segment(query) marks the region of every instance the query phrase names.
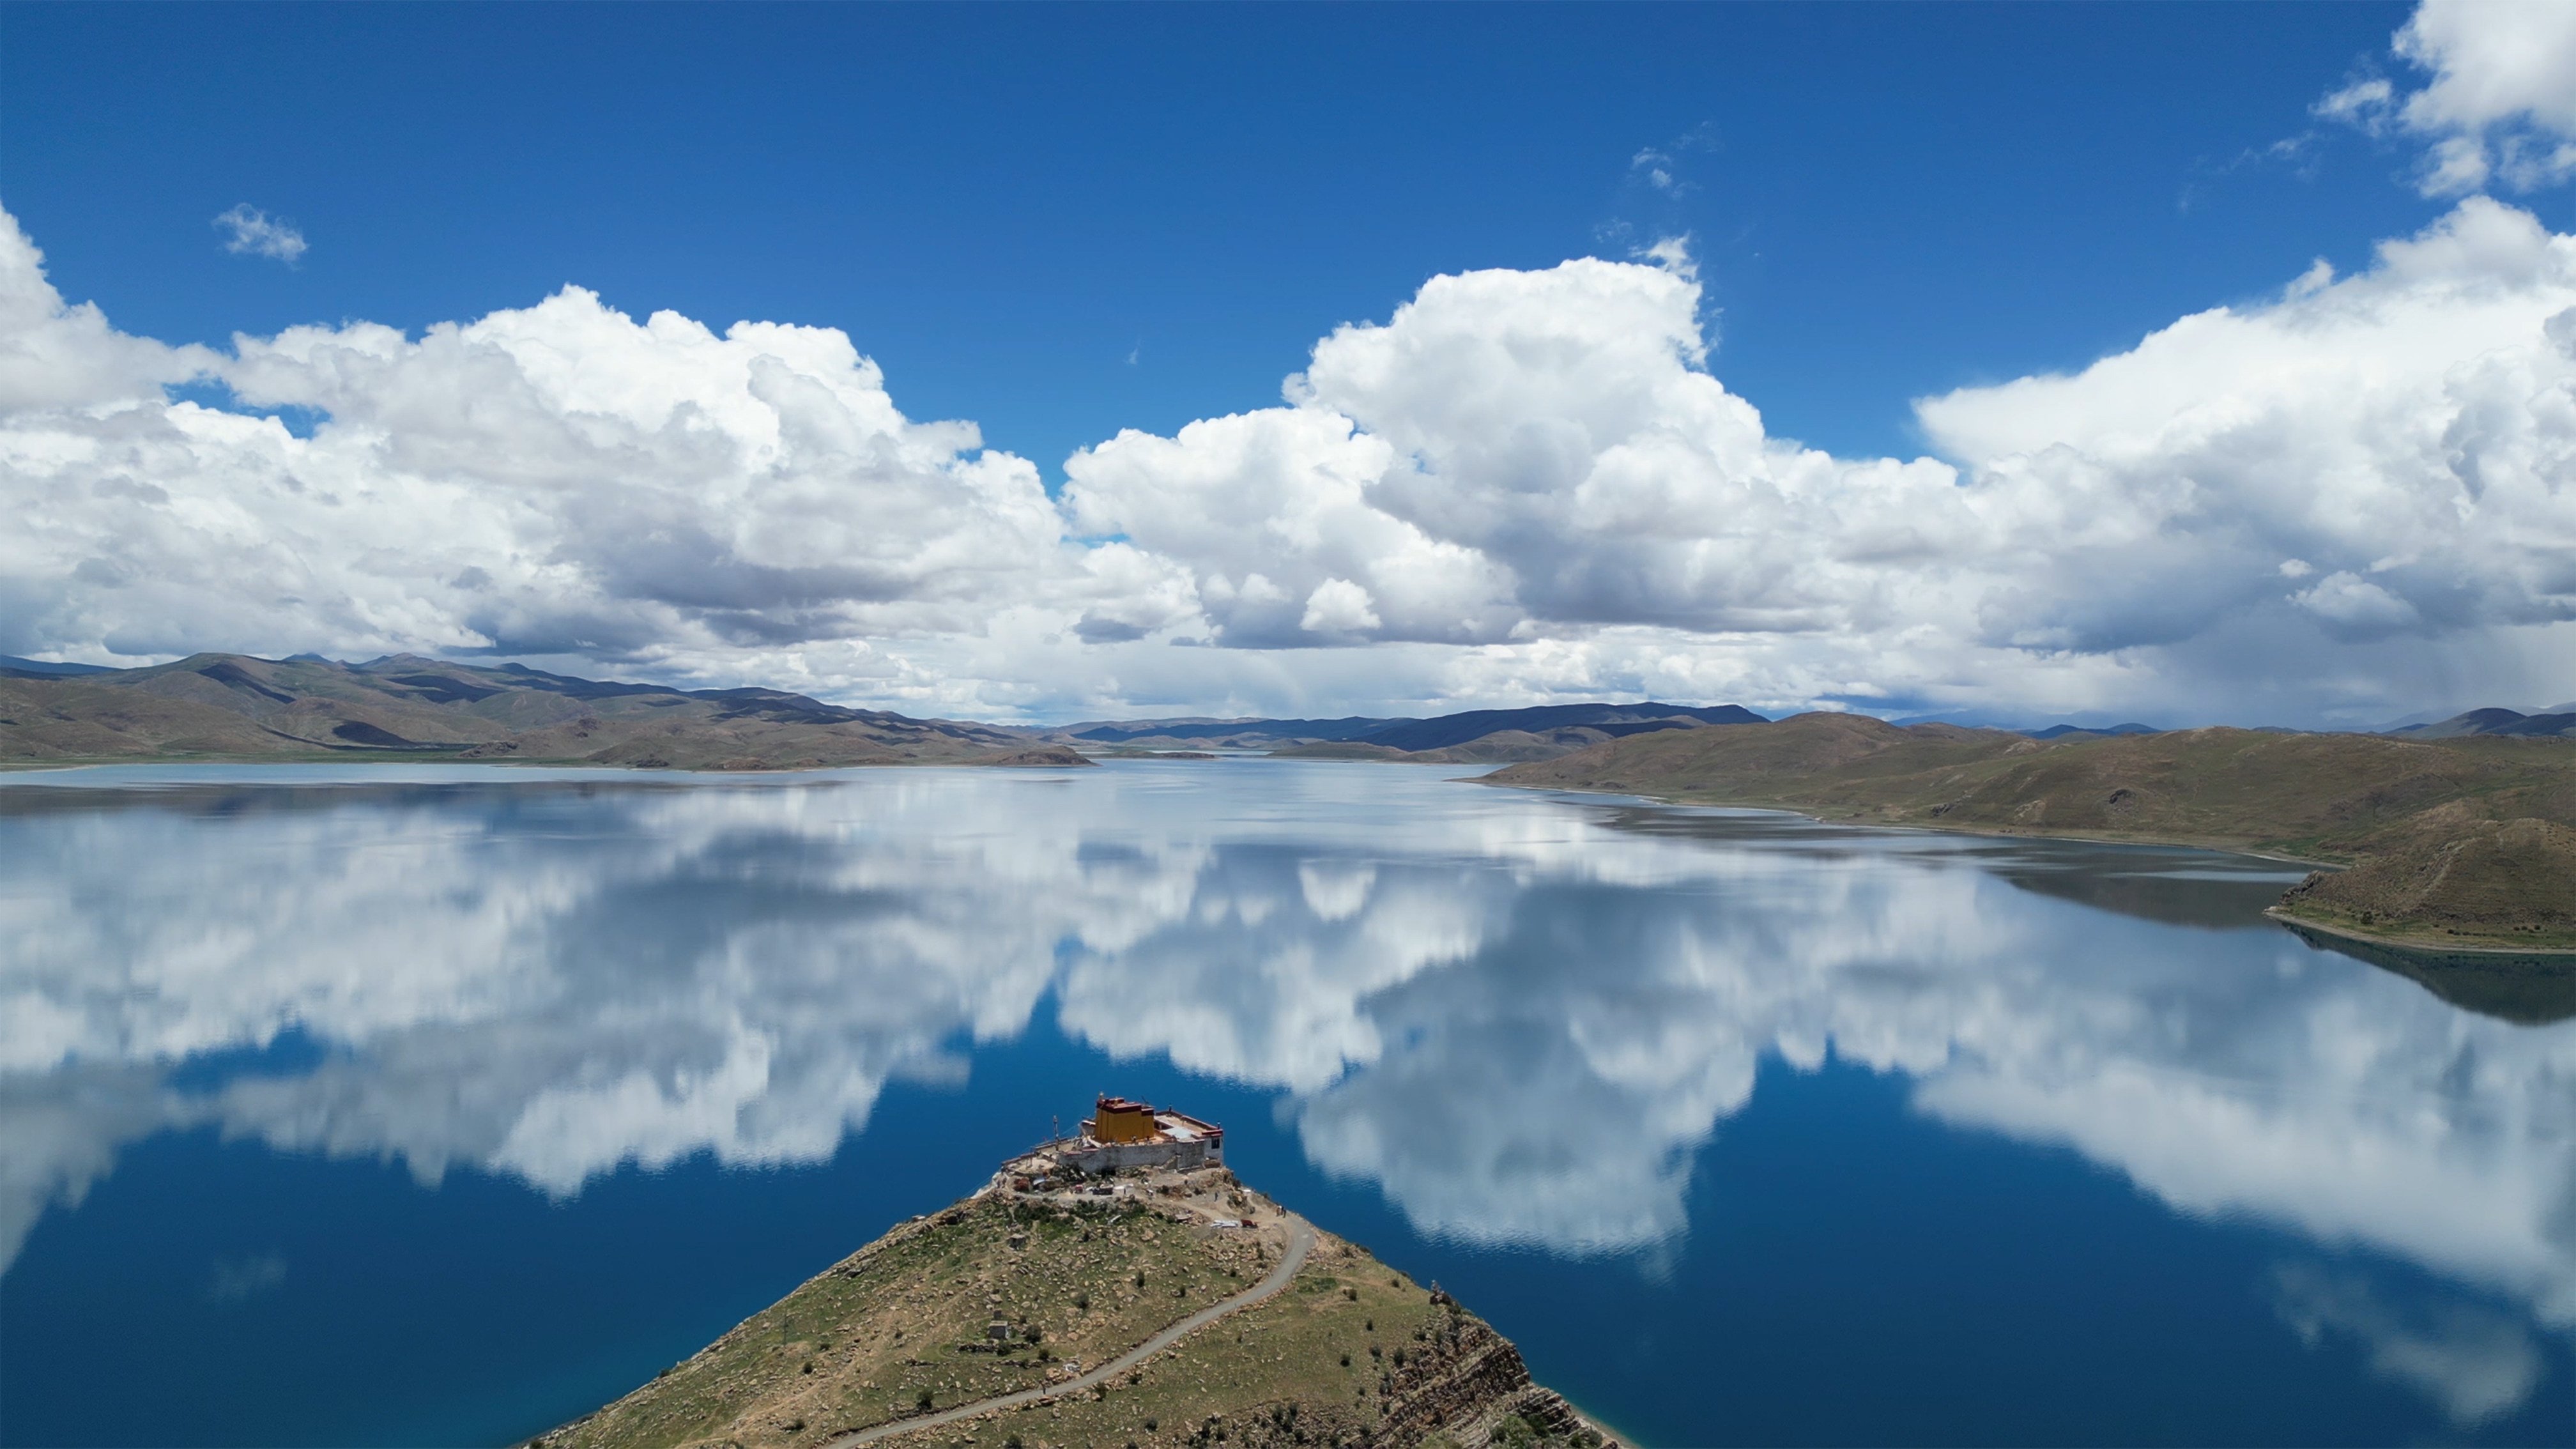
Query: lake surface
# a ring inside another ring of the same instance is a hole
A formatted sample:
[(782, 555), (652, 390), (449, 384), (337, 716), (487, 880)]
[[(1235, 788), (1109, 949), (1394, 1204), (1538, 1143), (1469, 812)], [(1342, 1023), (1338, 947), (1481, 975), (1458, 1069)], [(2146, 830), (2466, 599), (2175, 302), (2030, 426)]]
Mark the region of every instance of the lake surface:
[(1233, 759), (1119, 762), (1084, 771), (876, 770), (787, 777), (676, 777), (444, 767), (123, 768), (0, 777), (0, 1432), (7, 1444), (492, 1444), (531, 1434), (620, 1394), (900, 1219), (950, 1201), (1107, 1090), (1222, 1120), (1237, 1171), (1295, 1208), (1456, 1294), (1521, 1344), (1537, 1376), (1646, 1444), (2569, 1444), (2576, 1433), (2576, 1025), (2484, 1016), (2260, 918), (2295, 870), (2200, 852), (1843, 829), (1779, 816), (1484, 789), (1420, 767)]

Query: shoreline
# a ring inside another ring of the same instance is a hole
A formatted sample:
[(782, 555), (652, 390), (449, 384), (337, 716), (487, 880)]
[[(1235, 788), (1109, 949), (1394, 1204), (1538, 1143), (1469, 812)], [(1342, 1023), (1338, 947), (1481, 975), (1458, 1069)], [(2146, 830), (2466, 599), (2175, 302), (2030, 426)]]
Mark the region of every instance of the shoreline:
[[(1793, 816), (1819, 824), (1997, 839), (2043, 839), (2105, 845), (2163, 846), (2206, 851), (2305, 867), (2313, 871), (2342, 871), (2350, 866), (2251, 848), (2172, 836), (2111, 837), (2040, 830), (1979, 829), (1971, 826), (1874, 821), (1858, 817), (1835, 817), (1775, 803), (1677, 799), (1635, 792), (1496, 782), (1489, 777), (1460, 777), (1460, 781), (1536, 792), (1635, 800), (1658, 806), (1755, 810)], [(2292, 913), (2276, 905), (2264, 909), (2261, 916), (2288, 930), (2308, 930), (2383, 951), (2424, 959), (2458, 955), (2576, 964), (2576, 946), (2527, 946), (2508, 944), (2474, 944), (2494, 938), (2458, 940), (2377, 934)]]
[[(847, 763), (729, 768), (721, 766), (652, 766), (581, 758), (457, 758), (452, 755), (415, 756), (355, 752), (348, 754), (183, 756), (116, 756), (50, 760), (0, 760), (0, 775), (68, 772), (73, 770), (130, 767), (354, 765), (362, 768), (444, 766), (476, 768), (616, 772), (644, 776), (718, 775), (773, 776), (877, 768), (903, 769), (952, 767), (986, 769), (1077, 768), (1071, 765), (1034, 766), (973, 759), (878, 760)], [(1098, 763), (1097, 758), (1085, 756), (1087, 763)]]
[(2108, 836), (2030, 829), (1987, 828), (1939, 823), (1881, 821), (1859, 816), (1828, 816), (1809, 809), (1772, 802), (1729, 801), (1662, 797), (1634, 791), (1593, 790), (1580, 787), (1497, 782), (1488, 777), (1460, 777), (1460, 781), (1528, 791), (1632, 799), (1659, 806), (1752, 810), (1796, 816), (1820, 824), (1998, 839), (2047, 839), (2106, 845), (2166, 846), (2248, 857), (2304, 867), (2312, 871), (2338, 871), (2351, 868), (2347, 863), (2301, 857), (2213, 840), (2168, 836)]
[[(60, 761), (0, 760), (0, 776), (67, 772), (95, 768), (273, 765), (460, 766), (500, 769), (592, 771), (646, 777), (706, 775), (765, 777), (871, 768), (1027, 768), (968, 760), (915, 760), (745, 769), (652, 767), (581, 760), (427, 758), (337, 752), (313, 756), (189, 756), (107, 757)], [(1791, 816), (1819, 824), (1990, 839), (2038, 839), (2113, 846), (2157, 846), (2197, 850), (2301, 867), (2311, 871), (2342, 871), (2350, 865), (2210, 839), (2163, 835), (2118, 836), (1836, 816), (1777, 802), (1674, 798), (1633, 791), (1495, 781), (1493, 775), (1506, 765), (1498, 763), (1484, 774), (1453, 777), (1453, 782), (1550, 794), (1633, 801), (1659, 807), (1751, 810)], [(2274, 905), (2261, 913), (2274, 923), (2414, 956), (2453, 954), (2576, 961), (2576, 946), (2525, 946), (2478, 938), (2462, 940), (2380, 934), (2295, 914)], [(1316, 763), (1418, 763), (1410, 761), (1312, 759)]]
[(2263, 915), (2283, 925), (2377, 948), (2422, 957), (2466, 956), (2499, 958), (2507, 960), (2540, 960), (2576, 966), (2576, 946), (2515, 946), (2481, 945), (2430, 938), (2381, 936), (2291, 913), (2276, 907), (2266, 908)]

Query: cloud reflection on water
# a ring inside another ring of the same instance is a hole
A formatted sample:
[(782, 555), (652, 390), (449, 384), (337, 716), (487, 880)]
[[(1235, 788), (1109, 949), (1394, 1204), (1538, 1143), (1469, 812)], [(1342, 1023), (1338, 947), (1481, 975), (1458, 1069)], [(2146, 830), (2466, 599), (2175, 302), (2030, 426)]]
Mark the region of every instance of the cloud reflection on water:
[[(202, 1125), (288, 1150), (399, 1160), (425, 1182), (463, 1164), (564, 1196), (623, 1162), (797, 1163), (828, 1159), (892, 1079), (959, 1080), (966, 1043), (1014, 1037), (1051, 990), (1063, 1028), (1120, 1058), (1162, 1053), (1184, 1067), (1275, 1088), (1312, 1161), (1377, 1185), (1424, 1231), (1574, 1254), (1647, 1250), (1684, 1232), (1691, 1151), (1747, 1102), (1765, 1053), (1811, 1068), (1830, 1053), (1913, 1079), (1919, 1108), (1955, 1125), (2073, 1148), (2186, 1213), (2254, 1216), (2335, 1245), (2382, 1250), (2576, 1325), (2576, 1030), (2485, 1019), (2250, 919), (2281, 883), (2198, 856), (1830, 829), (1770, 816), (1648, 811), (1472, 788), (1392, 767), (1227, 762), (1104, 769), (1068, 780), (963, 771), (887, 771), (799, 781), (579, 785), (460, 772), (449, 783), (112, 791), (0, 786), (0, 1254), (10, 1257), (48, 1202), (76, 1202), (126, 1141)], [(2323, 1279), (2281, 1289), (2301, 1332), (2368, 1334), (2367, 1300)], [(285, 1034), (318, 1048), (291, 1071), (191, 1072)]]

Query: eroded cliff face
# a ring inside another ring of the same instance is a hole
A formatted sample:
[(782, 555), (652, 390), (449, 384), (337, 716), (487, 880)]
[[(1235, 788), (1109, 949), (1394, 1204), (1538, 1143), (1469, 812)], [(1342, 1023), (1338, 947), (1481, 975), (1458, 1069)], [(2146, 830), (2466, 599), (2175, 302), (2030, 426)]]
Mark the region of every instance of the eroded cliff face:
[[(1318, 1231), (1219, 1169), (1132, 1174), (1031, 1192), (1005, 1174), (958, 1205), (898, 1227), (615, 1403), (532, 1442), (543, 1449), (773, 1449), (840, 1444), (952, 1445), (1327, 1446), (1610, 1444), (1561, 1398), (1534, 1384), (1515, 1346), (1444, 1293), (1414, 1284), (1355, 1245)], [(1203, 1319), (1174, 1342), (1130, 1364), (1123, 1358), (1173, 1327)]]

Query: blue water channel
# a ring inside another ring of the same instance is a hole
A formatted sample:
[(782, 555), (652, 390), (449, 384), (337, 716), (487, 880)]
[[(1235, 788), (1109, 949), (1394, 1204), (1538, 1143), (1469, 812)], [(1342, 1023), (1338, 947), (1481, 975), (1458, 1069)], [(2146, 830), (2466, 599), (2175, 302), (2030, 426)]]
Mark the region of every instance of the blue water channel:
[(949, 1201), (1107, 1090), (1223, 1121), (1236, 1170), (1275, 1197), (1460, 1298), (1520, 1344), (1538, 1377), (1643, 1444), (2569, 1444), (2576, 1429), (2576, 1023), (2542, 995), (2434, 989), (2263, 920), (2296, 868), (2199, 852), (1833, 828), (1786, 816), (1502, 791), (1423, 767), (1224, 759), (1053, 771), (896, 770), (737, 778), (431, 767), (117, 769), (0, 776), (0, 1437), (9, 1445), (470, 1445), (519, 1440), (622, 1393), (898, 1220)]

